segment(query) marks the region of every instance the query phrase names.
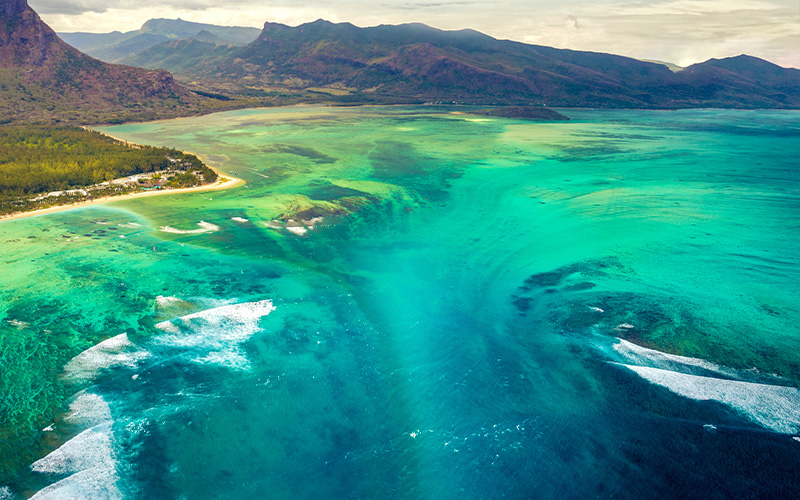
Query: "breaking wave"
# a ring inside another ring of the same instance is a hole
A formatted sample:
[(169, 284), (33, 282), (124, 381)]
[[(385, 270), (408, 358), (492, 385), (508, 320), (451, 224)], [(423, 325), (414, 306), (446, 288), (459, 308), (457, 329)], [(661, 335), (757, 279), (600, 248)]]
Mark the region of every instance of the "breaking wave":
[(107, 468), (113, 468), (114, 462), (112, 458), (110, 428), (112, 422), (106, 422), (82, 432), (48, 455), (32, 464), (31, 468), (34, 472), (59, 475), (72, 474), (96, 467)]
[(75, 500), (80, 499), (103, 500), (118, 500), (124, 498), (117, 485), (117, 477), (114, 469), (92, 468), (74, 474), (39, 491), (29, 500)]
[(754, 371), (733, 369), (701, 359), (670, 354), (642, 347), (621, 339), (612, 348), (623, 359), (618, 364), (631, 370), (649, 382), (664, 387), (681, 396), (697, 400), (713, 400), (734, 408), (751, 420), (773, 431), (790, 434), (800, 432), (800, 389), (777, 384), (784, 380), (774, 375), (764, 375)]
[(174, 320), (160, 322), (154, 326), (166, 333), (153, 340), (161, 344), (189, 349), (195, 354), (193, 361), (204, 364), (213, 364), (236, 369), (245, 369), (249, 367), (249, 362), (240, 349), (240, 345), (259, 330), (259, 320), (276, 309), (271, 300), (262, 300), (261, 301), (226, 305), (190, 314)]
[(111, 414), (109, 406), (102, 396), (90, 392), (82, 391), (76, 395), (69, 407), (69, 413), (65, 418), (65, 422), (78, 425), (82, 427), (93, 427), (111, 420)]
[(118, 366), (125, 366), (134, 367), (142, 360), (148, 357), (149, 353), (135, 346), (128, 338), (126, 333), (108, 339), (84, 351), (73, 358), (64, 366), (64, 379), (73, 382), (92, 382), (102, 369)]
[(679, 395), (696, 400), (714, 400), (725, 404), (739, 411), (760, 425), (781, 433), (792, 434), (800, 432), (800, 390), (791, 387), (699, 376), (655, 368), (630, 365), (623, 365), (651, 383), (664, 387)]
[(71, 411), (64, 421), (74, 424), (90, 425), (99, 422), (83, 431), (43, 458), (30, 465), (31, 472), (61, 479), (39, 491), (31, 498), (41, 500), (81, 499), (106, 500), (119, 499), (123, 497), (118, 487), (117, 464), (113, 447), (111, 414), (107, 403), (99, 395), (81, 392), (69, 407)]

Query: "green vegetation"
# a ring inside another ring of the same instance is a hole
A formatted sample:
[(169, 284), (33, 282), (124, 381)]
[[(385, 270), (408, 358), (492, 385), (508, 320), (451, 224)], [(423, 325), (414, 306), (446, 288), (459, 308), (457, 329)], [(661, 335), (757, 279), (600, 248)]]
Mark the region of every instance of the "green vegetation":
[[(165, 187), (186, 187), (215, 181), (218, 175), (195, 156), (173, 149), (128, 144), (96, 132), (73, 127), (0, 126), (0, 215), (127, 192), (147, 187), (162, 187), (157, 183), (165, 177), (170, 178)], [(106, 182), (137, 174), (145, 174), (153, 172), (153, 176), (127, 184)], [(158, 173), (165, 171), (171, 172), (165, 176)], [(43, 196), (58, 191), (62, 193)]]
[(187, 172), (183, 172), (170, 177), (166, 185), (169, 187), (178, 188), (190, 187), (197, 184), (197, 177), (193, 173)]

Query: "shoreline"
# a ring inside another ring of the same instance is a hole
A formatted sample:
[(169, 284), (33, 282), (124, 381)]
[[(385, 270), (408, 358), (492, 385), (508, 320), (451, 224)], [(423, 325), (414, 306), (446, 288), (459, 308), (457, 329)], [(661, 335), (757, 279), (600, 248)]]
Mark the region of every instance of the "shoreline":
[[(0, 216), (0, 223), (7, 221), (59, 212), (92, 205), (162, 195), (230, 189), (244, 183), (243, 180), (222, 172), (216, 168), (206, 164), (211, 169), (218, 174), (218, 180), (210, 184), (185, 188), (130, 193), (112, 196), (106, 196), (100, 198), (24, 212), (19, 212)], [(93, 129), (88, 126), (81, 126), (83, 129), (96, 132), (128, 145), (140, 146), (139, 144)], [(196, 153), (181, 151), (186, 154), (191, 154), (200, 158)], [(220, 182), (221, 177), (227, 179), (225, 182)]]
[(13, 220), (59, 212), (94, 205), (127, 200), (156, 196), (194, 192), (212, 191), (228, 189), (235, 187), (243, 183), (243, 180), (223, 173), (214, 168), (209, 166), (216, 172), (220, 178), (224, 177), (227, 179), (224, 183), (218, 180), (211, 184), (186, 188), (171, 189), (156, 191), (150, 191), (124, 194), (115, 196), (108, 196), (91, 200), (84, 201), (25, 212), (21, 212), (5, 215), (0, 215), (0, 223)]

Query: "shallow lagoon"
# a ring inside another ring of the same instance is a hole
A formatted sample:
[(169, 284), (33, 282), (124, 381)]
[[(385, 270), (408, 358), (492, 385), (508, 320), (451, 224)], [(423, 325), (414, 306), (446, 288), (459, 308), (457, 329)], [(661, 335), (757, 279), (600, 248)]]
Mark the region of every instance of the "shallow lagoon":
[(3, 249), (0, 325), (4, 390), (3, 442), (30, 452), (21, 467), (10, 454), (1, 497), (39, 491), (37, 498), (177, 498), (702, 498), (787, 497), (800, 492), (800, 332), (799, 248), (800, 244), (800, 113), (701, 110), (672, 112), (570, 110), (570, 123), (535, 123), (464, 115), (433, 107), (296, 108), (231, 112), (195, 118), (104, 128), (106, 133), (135, 142), (184, 148), (248, 183), (231, 191), (146, 198), (0, 224)]

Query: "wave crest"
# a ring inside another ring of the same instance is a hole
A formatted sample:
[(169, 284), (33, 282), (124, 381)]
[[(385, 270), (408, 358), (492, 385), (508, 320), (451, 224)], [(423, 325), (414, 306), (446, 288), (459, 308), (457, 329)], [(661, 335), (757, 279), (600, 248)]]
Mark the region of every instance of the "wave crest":
[(735, 409), (748, 418), (764, 427), (780, 433), (792, 434), (800, 432), (800, 390), (786, 385), (778, 385), (783, 379), (777, 376), (764, 375), (750, 370), (738, 370), (700, 359), (676, 355), (642, 347), (621, 339), (612, 348), (624, 360), (619, 363), (649, 382), (666, 388), (675, 394), (695, 400), (714, 400)]
[(148, 357), (149, 353), (135, 346), (128, 338), (127, 334), (124, 333), (108, 339), (82, 352), (70, 360), (64, 367), (64, 379), (73, 382), (92, 382), (99, 372), (104, 369), (116, 366), (125, 366), (134, 367), (142, 360)]
[(188, 349), (196, 355), (192, 360), (202, 364), (212, 364), (237, 369), (248, 369), (249, 362), (240, 349), (240, 345), (258, 331), (260, 319), (276, 309), (269, 299), (260, 301), (226, 305), (190, 314), (174, 320), (164, 321), (154, 326), (166, 333), (155, 340), (161, 344)]

